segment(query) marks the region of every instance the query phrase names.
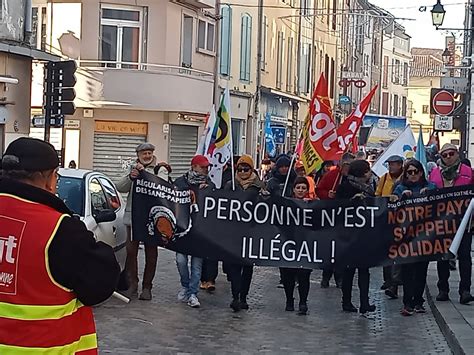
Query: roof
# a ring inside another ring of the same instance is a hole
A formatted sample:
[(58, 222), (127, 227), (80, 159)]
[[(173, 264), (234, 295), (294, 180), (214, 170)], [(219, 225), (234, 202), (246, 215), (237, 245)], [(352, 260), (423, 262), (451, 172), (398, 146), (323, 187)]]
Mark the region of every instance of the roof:
[(442, 57), (443, 49), (425, 48), (421, 48), (415, 47), (411, 49), (412, 58), (410, 68), (410, 77), (440, 77), (444, 76), (443, 71), (444, 67)]
[(57, 61), (61, 59), (60, 57), (41, 50), (24, 45), (19, 43), (14, 42), (0, 41), (0, 52), (6, 52), (27, 57), (38, 60), (47, 61)]

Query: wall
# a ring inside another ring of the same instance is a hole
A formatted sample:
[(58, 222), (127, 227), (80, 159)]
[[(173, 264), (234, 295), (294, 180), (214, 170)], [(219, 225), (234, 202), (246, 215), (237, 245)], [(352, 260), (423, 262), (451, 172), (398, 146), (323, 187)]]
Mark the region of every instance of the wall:
[(24, 28), (25, 6), (25, 0), (2, 0), (3, 9), (0, 14), (0, 40), (10, 40), (20, 42), (24, 41)]

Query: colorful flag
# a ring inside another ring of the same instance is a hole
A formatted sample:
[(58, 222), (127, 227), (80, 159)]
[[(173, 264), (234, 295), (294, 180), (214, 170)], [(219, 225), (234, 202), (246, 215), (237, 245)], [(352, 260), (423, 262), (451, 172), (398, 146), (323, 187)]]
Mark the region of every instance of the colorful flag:
[(217, 113), (217, 118), (213, 133), (213, 138), (215, 135), (215, 140), (212, 144), (212, 138), (207, 155), (211, 165), (209, 173), (209, 176), (218, 189), (222, 184), (222, 173), (226, 164), (232, 157), (232, 139), (230, 105), (230, 93), (227, 87), (221, 99), (220, 106)]
[(206, 116), (205, 128), (200, 138), (200, 140), (196, 151), (196, 155), (206, 155), (210, 144), (211, 143), (212, 133), (213, 132), (216, 121), (215, 107), (213, 104), (211, 111)]
[(309, 174), (316, 170), (319, 170), (323, 162), (323, 160), (319, 155), (312, 144), (309, 133), (309, 125), (311, 124), (310, 113), (308, 110), (308, 114), (305, 120), (303, 127), (302, 135), (300, 152), (296, 154), (298, 154), (303, 164), (306, 174)]
[(427, 164), (427, 160), (426, 151), (423, 140), (422, 128), (420, 125), (419, 135), (417, 144), (416, 149), (415, 159), (419, 161), (423, 166), (426, 175), (428, 173)]
[(370, 103), (377, 89), (376, 85), (363, 99), (352, 112), (344, 121), (341, 125), (337, 130), (337, 132), (339, 143), (339, 150), (343, 152), (347, 151), (347, 148), (351, 143), (356, 136), (362, 123), (364, 117), (370, 105)]
[(372, 167), (372, 171), (378, 176), (380, 177), (389, 171), (388, 170), (385, 163), (388, 158), (393, 155), (397, 155), (401, 156), (406, 159), (413, 158), (415, 154), (416, 143), (413, 132), (409, 124), (400, 134), (387, 148), (374, 164)]
[(271, 128), (271, 116), (268, 112), (265, 118), (265, 144), (266, 154), (270, 157), (275, 157), (276, 153), (276, 146), (274, 137), (273, 132)]

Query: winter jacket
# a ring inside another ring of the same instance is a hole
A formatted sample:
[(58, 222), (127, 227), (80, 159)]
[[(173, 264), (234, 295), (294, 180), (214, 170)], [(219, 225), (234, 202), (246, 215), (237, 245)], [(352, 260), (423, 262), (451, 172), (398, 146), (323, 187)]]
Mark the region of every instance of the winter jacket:
[(393, 179), (390, 173), (385, 173), (380, 179), (376, 190), (375, 195), (378, 196), (386, 197), (391, 195), (394, 188), (395, 182), (399, 179)]
[[(281, 175), (278, 170), (274, 169), (272, 172), (272, 177), (268, 180), (267, 185), (267, 189), (271, 196), (282, 196), (283, 189), (286, 181), (287, 175)], [(294, 170), (289, 170), (287, 174), (290, 174), (285, 192), (284, 197), (292, 197), (293, 193), (292, 191), (295, 179), (296, 179), (296, 174)]]
[[(366, 196), (373, 196), (375, 195), (366, 194), (368, 193), (364, 191), (360, 189), (359, 189), (352, 184), (350, 182), (348, 178), (347, 177), (343, 177), (341, 184), (339, 186), (336, 191), (336, 198), (339, 199), (351, 199), (357, 194), (363, 193)], [(371, 187), (370, 182), (367, 185)]]
[(337, 168), (329, 171), (325, 174), (323, 176), (320, 180), (316, 187), (316, 195), (321, 199), (330, 199), (329, 194), (329, 190), (336, 190), (339, 184), (336, 184), (336, 180), (341, 177), (341, 170), (339, 166)]
[[(197, 198), (197, 195), (198, 191), (200, 190), (199, 185), (194, 185), (190, 184), (187, 178), (187, 174), (185, 174), (175, 180), (173, 185), (177, 188), (181, 190), (185, 190), (188, 189), (194, 192)], [(206, 180), (206, 184), (209, 186), (202, 190), (206, 190), (211, 189), (216, 189), (216, 188), (215, 184), (211, 181), (209, 177)]]
[(393, 194), (401, 198), (404, 191), (408, 190), (412, 192), (412, 196), (410, 197), (417, 197), (421, 196), (421, 190), (425, 188), (428, 190), (433, 190), (437, 188), (435, 184), (431, 182), (427, 182), (423, 184), (422, 183), (418, 183), (409, 185), (408, 184), (406, 185), (401, 182), (393, 189)]
[[(260, 194), (261, 190), (265, 188), (265, 184), (256, 175), (257, 179), (254, 182), (245, 189), (243, 187), (236, 178), (235, 183), (235, 191), (246, 191), (250, 196), (250, 192), (252, 197), (257, 196)], [(230, 192), (233, 188), (232, 183), (232, 181), (228, 181), (224, 187), (225, 190), (229, 190)]]
[[(135, 164), (132, 164), (126, 175), (123, 176), (116, 184), (117, 190), (122, 193), (128, 193), (127, 201), (126, 203), (126, 207), (123, 220), (125, 225), (131, 226), (132, 197), (132, 186), (133, 181), (130, 177), (130, 172), (134, 167), (138, 160), (136, 160)], [(150, 172), (148, 173), (154, 174), (154, 168), (158, 162), (155, 156), (152, 162), (147, 166), (145, 167), (145, 171)], [(163, 171), (162, 175), (158, 174), (158, 176), (168, 182), (168, 174), (166, 169), (160, 169), (160, 171)], [(166, 171), (166, 177), (164, 172), (164, 171)]]
[[(471, 184), (473, 176), (472, 177), (472, 172), (471, 168), (466, 165), (462, 164), (461, 163), (457, 177), (454, 180), (453, 186), (458, 186), (467, 185)], [(429, 181), (435, 184), (439, 188), (443, 188), (445, 184), (442, 175), (440, 167), (435, 167), (431, 172), (429, 177)]]

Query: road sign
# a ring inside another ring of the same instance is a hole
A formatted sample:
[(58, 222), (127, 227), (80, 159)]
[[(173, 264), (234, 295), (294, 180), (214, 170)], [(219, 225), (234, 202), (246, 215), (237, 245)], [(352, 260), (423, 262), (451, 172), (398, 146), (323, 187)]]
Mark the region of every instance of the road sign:
[(435, 116), (434, 125), (434, 129), (437, 131), (452, 131), (453, 129), (453, 117), (451, 116), (445, 116), (437, 115)]
[(351, 101), (350, 97), (345, 95), (341, 95), (340, 97), (339, 95), (339, 103), (343, 105), (350, 104), (351, 102)]
[(446, 116), (450, 115), (453, 111), (455, 107), (455, 100), (452, 92), (447, 90), (441, 89), (432, 89), (431, 94), (432, 92), (431, 106), (433, 114), (434, 113), (442, 116)]
[[(50, 118), (50, 126), (52, 127), (59, 128), (64, 126), (64, 116), (54, 116)], [(42, 116), (34, 116), (32, 120), (32, 123), (33, 127), (39, 128), (43, 128), (45, 125), (45, 117), (41, 115)]]
[(276, 126), (272, 126), (271, 128), (273, 133), (274, 139), (276, 144), (283, 144), (285, 143), (286, 135), (286, 127)]
[(449, 89), (454, 91), (455, 93), (466, 94), (469, 88), (468, 82), (468, 78), (454, 77), (442, 77), (441, 80), (441, 85), (443, 89)]

